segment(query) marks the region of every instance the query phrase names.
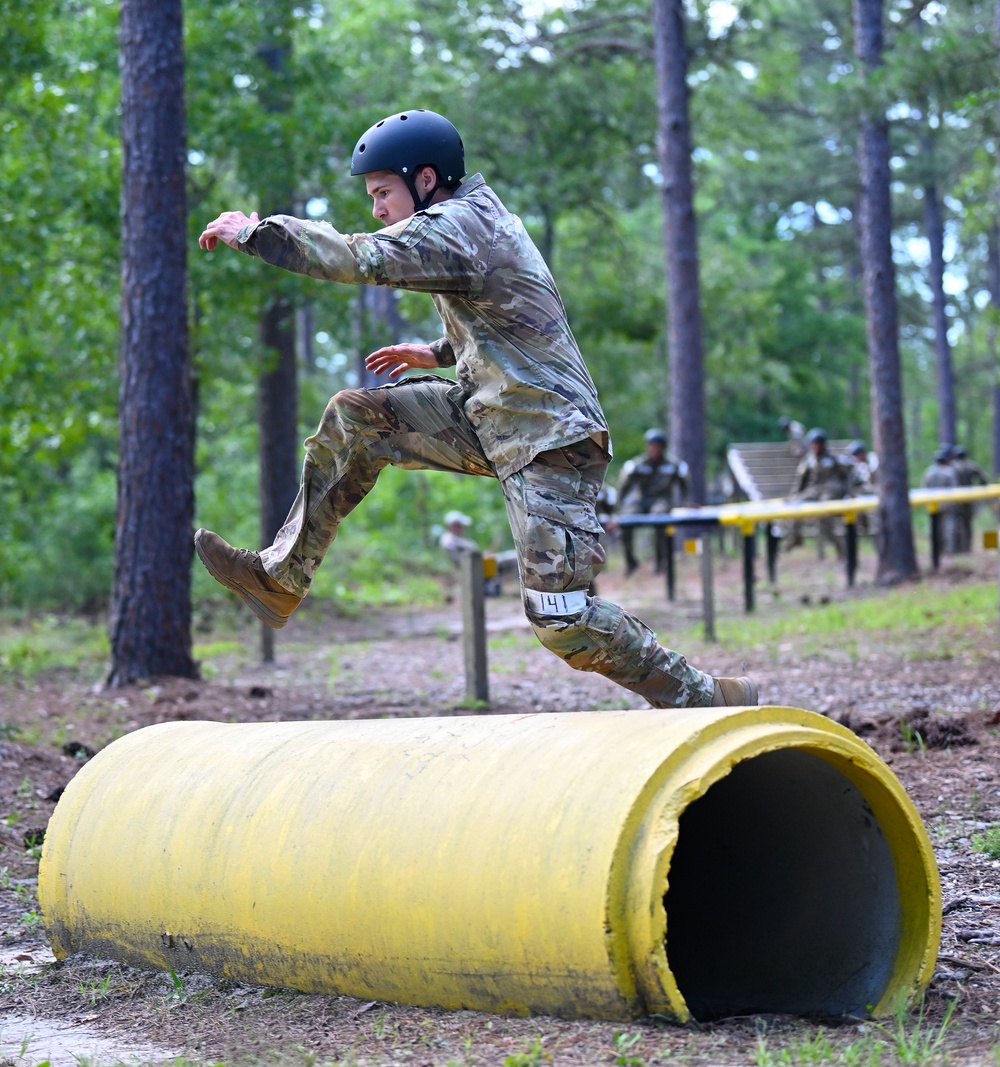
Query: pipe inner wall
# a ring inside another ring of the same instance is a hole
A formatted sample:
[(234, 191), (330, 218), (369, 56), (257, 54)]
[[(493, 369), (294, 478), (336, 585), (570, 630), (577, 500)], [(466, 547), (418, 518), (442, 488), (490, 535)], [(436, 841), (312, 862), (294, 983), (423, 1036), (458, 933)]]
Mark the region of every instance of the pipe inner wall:
[(701, 1021), (728, 1015), (762, 1013), (864, 1015), (883, 997), (898, 953), (902, 919), (895, 864), (884, 831), (859, 790), (834, 766), (808, 751), (787, 748), (745, 760), (685, 809), (680, 818), (677, 845), (671, 860), (664, 903), (667, 916), (666, 950), (669, 967), (693, 1016)]

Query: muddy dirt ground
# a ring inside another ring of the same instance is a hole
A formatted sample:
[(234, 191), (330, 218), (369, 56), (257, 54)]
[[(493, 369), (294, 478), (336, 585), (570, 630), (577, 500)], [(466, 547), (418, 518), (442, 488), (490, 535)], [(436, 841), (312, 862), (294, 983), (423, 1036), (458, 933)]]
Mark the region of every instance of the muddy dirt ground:
[[(89, 755), (124, 732), (171, 719), (255, 720), (466, 714), (458, 604), (342, 618), (309, 604), (278, 638), (275, 665), (258, 664), (258, 633), (232, 605), (202, 606), (197, 621), (202, 680), (155, 679), (131, 688), (107, 691), (100, 686), (101, 665), (28, 676), (9, 670), (0, 682), (0, 1064), (154, 1062), (180, 1056), (190, 1063), (503, 1065), (562, 1064), (925, 1063), (1000, 1065), (1000, 861), (973, 847), (977, 835), (1000, 823), (1000, 659), (997, 626), (963, 627), (961, 619), (929, 618), (900, 639), (809, 636), (790, 624), (780, 639), (761, 644), (754, 633), (771, 619), (801, 619), (847, 599), (868, 603), (976, 583), (997, 586), (997, 554), (973, 554), (898, 592), (875, 589), (866, 558), (855, 589), (848, 591), (833, 560), (819, 561), (808, 547), (782, 560), (779, 591), (759, 585), (756, 616), (742, 615), (739, 559), (734, 554), (717, 562), (716, 593), (719, 623), (736, 624), (737, 637), (710, 644), (701, 636), (698, 564), (681, 558), (678, 601), (666, 604), (661, 578), (646, 567), (626, 581), (617, 562), (599, 590), (638, 612), (697, 665), (714, 674), (753, 673), (763, 702), (806, 707), (854, 728), (890, 764), (925, 819), (940, 868), (945, 909), (940, 955), (923, 1011), (879, 1030), (869, 1024), (824, 1022), (820, 1041), (815, 1023), (783, 1017), (738, 1018), (684, 1028), (650, 1021), (614, 1024), (437, 1011), (239, 985), (196, 974), (166, 975), (84, 957), (52, 963), (35, 895), (39, 841), (60, 790)], [(488, 603), (491, 704), (477, 713), (626, 708), (642, 703), (601, 678), (573, 673), (535, 644), (511, 589)], [(957, 998), (955, 1011), (934, 1048), (948, 1005)]]

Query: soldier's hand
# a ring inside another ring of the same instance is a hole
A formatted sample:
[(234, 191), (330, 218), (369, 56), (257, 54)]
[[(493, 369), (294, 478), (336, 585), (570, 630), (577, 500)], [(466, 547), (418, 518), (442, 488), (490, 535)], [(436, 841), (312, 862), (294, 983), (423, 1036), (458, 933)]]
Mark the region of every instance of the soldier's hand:
[(219, 239), (232, 248), (237, 248), (237, 237), (240, 231), (245, 225), (258, 222), (259, 218), (256, 210), (248, 217), (241, 211), (224, 212), (206, 226), (199, 238), (199, 247), (205, 250), (214, 250), (217, 246)]
[(437, 367), (437, 361), (430, 344), (402, 343), (381, 348), (373, 352), (366, 358), (365, 368), (376, 375), (380, 375), (388, 371), (390, 378), (395, 378), (410, 368), (429, 369)]

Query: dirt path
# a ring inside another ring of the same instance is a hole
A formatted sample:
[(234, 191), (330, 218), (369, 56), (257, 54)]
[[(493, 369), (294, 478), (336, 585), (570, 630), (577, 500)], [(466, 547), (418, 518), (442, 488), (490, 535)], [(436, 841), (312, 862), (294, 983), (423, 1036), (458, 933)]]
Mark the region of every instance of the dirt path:
[[(689, 1029), (639, 1022), (625, 1025), (495, 1017), (473, 1012), (443, 1012), (242, 986), (191, 974), (172, 977), (85, 958), (49, 963), (34, 896), (36, 864), (31, 846), (44, 826), (61, 788), (88, 753), (127, 731), (168, 719), (258, 720), (462, 714), (465, 697), (456, 605), (429, 611), (394, 611), (344, 621), (310, 610), (279, 636), (277, 665), (266, 669), (255, 663), (257, 632), (219, 627), (202, 637), (206, 681), (161, 680), (131, 689), (103, 692), (90, 677), (5, 678), (0, 688), (0, 1017), (0, 1063), (40, 1063), (42, 1044), (19, 1052), (27, 1031), (47, 1032), (50, 1052), (65, 1026), (80, 1027), (78, 1052), (95, 1063), (162, 1060), (182, 1050), (193, 1062), (507, 1065), (693, 1063), (868, 1062), (880, 1040), (879, 1063), (900, 1063), (890, 1038), (871, 1027), (829, 1026), (829, 1058), (807, 1058), (816, 1027), (787, 1018), (737, 1019)], [(890, 763), (924, 816), (940, 866), (946, 910), (941, 952), (923, 1021), (906, 1020), (907, 1032), (931, 1038), (949, 1000), (959, 998), (941, 1047), (954, 1065), (995, 1064), (1000, 1042), (1000, 862), (972, 848), (972, 837), (1000, 821), (1000, 669), (996, 628), (964, 633), (956, 620), (930, 620), (904, 644), (853, 641), (841, 633), (821, 639), (789, 630), (768, 646), (754, 641), (759, 625), (852, 598), (876, 604), (881, 596), (864, 580), (848, 595), (833, 563), (819, 564), (807, 554), (783, 565), (781, 597), (760, 592), (756, 617), (742, 616), (738, 558), (723, 559), (717, 581), (719, 619), (739, 623), (740, 643), (706, 644), (699, 636), (698, 570), (683, 560), (679, 601), (666, 606), (659, 577), (642, 570), (628, 583), (611, 574), (600, 591), (633, 607), (699, 666), (715, 674), (752, 669), (765, 702), (810, 707), (850, 725)], [(489, 601), (491, 713), (630, 707), (635, 700), (605, 680), (568, 671), (534, 643), (514, 597)], [(996, 555), (949, 567), (920, 587), (927, 591), (996, 580)]]

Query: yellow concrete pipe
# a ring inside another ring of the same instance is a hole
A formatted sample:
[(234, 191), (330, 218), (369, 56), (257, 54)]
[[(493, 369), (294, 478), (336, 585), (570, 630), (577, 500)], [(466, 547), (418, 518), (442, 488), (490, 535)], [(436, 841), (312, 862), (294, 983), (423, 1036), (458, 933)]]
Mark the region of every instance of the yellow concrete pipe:
[(931, 977), (940, 931), (940, 889), (932, 850), (918, 815), (892, 772), (856, 735), (817, 714), (785, 707), (250, 724), (179, 722), (148, 727), (114, 742), (80, 770), (66, 790), (47, 829), (38, 892), (56, 956), (79, 951), (161, 968), (206, 971), (244, 981), (424, 1005), (615, 1019), (660, 1012), (679, 1021), (750, 1012), (885, 1014), (919, 991)]

